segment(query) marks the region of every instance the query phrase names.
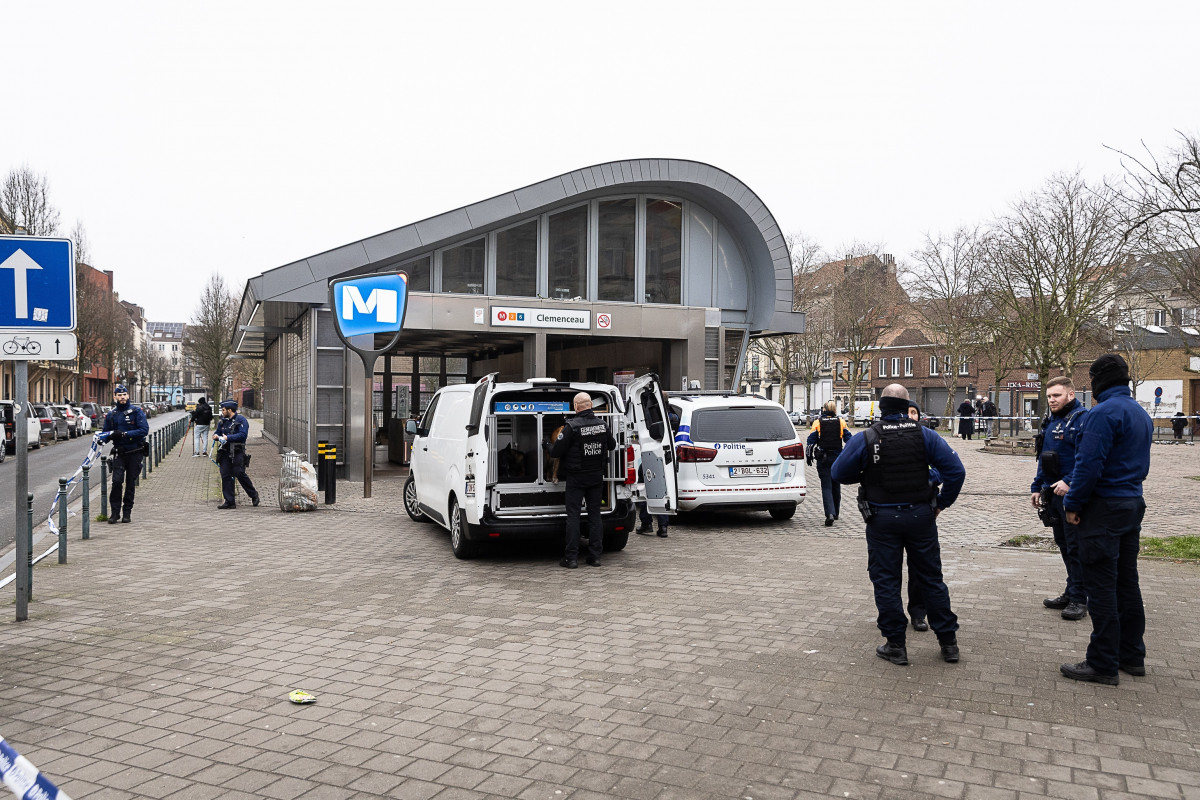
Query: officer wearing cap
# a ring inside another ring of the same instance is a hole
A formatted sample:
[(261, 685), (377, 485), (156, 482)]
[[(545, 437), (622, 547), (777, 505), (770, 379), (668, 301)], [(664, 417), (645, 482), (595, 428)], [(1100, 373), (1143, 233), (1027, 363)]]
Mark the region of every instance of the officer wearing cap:
[(587, 558), (588, 565), (600, 567), (603, 548), (603, 535), (601, 509), (607, 453), (617, 446), (605, 422), (593, 414), (591, 397), (585, 392), (580, 392), (572, 399), (576, 415), (567, 421), (555, 442), (550, 445), (550, 457), (561, 459), (561, 466), (566, 472), (565, 502), (567, 518), (565, 551), (559, 565), (571, 569), (576, 568), (580, 537), (580, 519), (582, 506), (585, 499), (587, 504), (590, 553)]
[(114, 407), (105, 417), (102, 432), (109, 434), (108, 439), (113, 445), (110, 461), (112, 485), (109, 498), (110, 510), (108, 521), (110, 525), (119, 522), (130, 523), (137, 478), (141, 471), (145, 441), (149, 431), (148, 421), (144, 412), (140, 407), (131, 404), (128, 389), (124, 384), (117, 384), (114, 389)]
[[(907, 552), (910, 581), (916, 581), (928, 614), (928, 622), (937, 635), (943, 660), (953, 663), (959, 660), (956, 632), (959, 628), (942, 575), (935, 517), (955, 501), (965, 479), (965, 470), (958, 456), (937, 433), (908, 418), (908, 391), (898, 383), (884, 388), (880, 402), (883, 418), (861, 434), (851, 438), (830, 470), (832, 478), (842, 483), (861, 483), (858, 505), (867, 523), (868, 571), (874, 587), (878, 627), (887, 641), (876, 650), (878, 656), (898, 665), (907, 665), (906, 632), (908, 621), (901, 598), (902, 564)], [(930, 467), (936, 469), (943, 482), (940, 489), (932, 482)]]
[(259, 506), (260, 496), (245, 471), (250, 458), (245, 451), (245, 443), (247, 439), (249, 427), (247, 420), (237, 412), (237, 403), (233, 399), (220, 402), (220, 418), (212, 438), (221, 443), (218, 453), (218, 461), (222, 482), (223, 503), (216, 508), (224, 510), (235, 508), (234, 479), (238, 481), (255, 506)]
[(1093, 629), (1084, 661), (1059, 667), (1063, 675), (1074, 680), (1118, 685), (1120, 670), (1132, 676), (1145, 676), (1145, 615), (1137, 568), (1141, 524), (1146, 510), (1141, 488), (1149, 470), (1153, 424), (1149, 415), (1131, 396), (1128, 365), (1121, 356), (1107, 353), (1094, 361), (1089, 370), (1095, 404), (1084, 416), (1072, 470), (1063, 499), (1066, 522), (1077, 526), (1079, 560)]

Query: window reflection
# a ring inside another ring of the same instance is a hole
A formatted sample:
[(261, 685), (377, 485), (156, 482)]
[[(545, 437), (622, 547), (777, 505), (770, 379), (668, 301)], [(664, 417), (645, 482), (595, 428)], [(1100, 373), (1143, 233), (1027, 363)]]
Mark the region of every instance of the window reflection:
[(406, 272), (408, 276), (408, 291), (419, 291), (428, 292), (431, 288), (431, 256), (426, 256), (420, 259), (401, 265), (400, 270)]
[(682, 207), (680, 203), (674, 201), (650, 199), (647, 203), (646, 238), (646, 259), (645, 302), (677, 304), (681, 302)]
[(447, 250), (442, 253), (442, 292), (447, 293), (482, 294), (484, 290), (484, 266), (485, 240), (481, 238)]
[(496, 233), (496, 294), (532, 297), (536, 294), (537, 264), (537, 221), (531, 221)]
[(598, 299), (606, 301), (635, 302), (635, 262), (636, 202), (634, 198), (599, 202), (598, 236), (599, 240), (598, 261)]
[(567, 299), (587, 296), (586, 270), (588, 206), (581, 206), (549, 216), (549, 273), (548, 290), (550, 299)]

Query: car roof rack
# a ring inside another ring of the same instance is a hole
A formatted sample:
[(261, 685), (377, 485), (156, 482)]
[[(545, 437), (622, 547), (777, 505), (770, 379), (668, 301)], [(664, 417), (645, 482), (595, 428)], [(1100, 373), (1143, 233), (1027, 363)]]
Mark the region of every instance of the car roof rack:
[(739, 397), (761, 399), (765, 400), (766, 398), (760, 394), (736, 391), (732, 390), (681, 390), (677, 391), (666, 391), (668, 397), (684, 398), (693, 397)]

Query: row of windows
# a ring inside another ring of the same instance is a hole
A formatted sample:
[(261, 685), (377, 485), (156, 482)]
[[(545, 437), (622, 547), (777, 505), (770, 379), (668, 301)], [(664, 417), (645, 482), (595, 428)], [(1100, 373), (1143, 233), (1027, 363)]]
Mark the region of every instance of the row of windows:
[(531, 219), (399, 265), (409, 276), (409, 290), (444, 293), (479, 294), (627, 302), (641, 302), (681, 304), (682, 296), (683, 202), (644, 196), (596, 200)]
[[(914, 357), (894, 358), (880, 358), (878, 361), (876, 377), (914, 377)], [(948, 374), (954, 369), (951, 357), (929, 356), (928, 375), (932, 377), (942, 374)], [(834, 380), (849, 380), (853, 362), (837, 361), (834, 367)], [(870, 361), (859, 361), (859, 380), (870, 380)], [(969, 361), (963, 358), (958, 366), (958, 375), (969, 375)], [(903, 359), (903, 373), (901, 373), (901, 363)]]

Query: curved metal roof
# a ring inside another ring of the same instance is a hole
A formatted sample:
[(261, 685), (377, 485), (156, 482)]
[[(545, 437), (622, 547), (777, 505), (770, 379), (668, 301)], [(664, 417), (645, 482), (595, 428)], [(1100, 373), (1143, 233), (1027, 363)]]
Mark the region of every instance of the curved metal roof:
[(681, 159), (634, 159), (603, 163), (558, 176), (269, 270), (247, 282), (239, 315), (243, 336), (235, 336), (239, 351), (258, 350), (305, 307), (327, 303), (329, 281), (336, 277), (378, 270), (466, 238), (474, 232), (492, 229), (570, 202), (622, 192), (662, 191), (695, 201), (717, 215), (746, 249), (750, 300), (747, 318), (751, 331), (797, 332), (803, 330), (803, 314), (792, 311), (793, 287), (789, 253), (783, 234), (770, 211), (755, 193), (739, 179), (709, 164)]

